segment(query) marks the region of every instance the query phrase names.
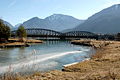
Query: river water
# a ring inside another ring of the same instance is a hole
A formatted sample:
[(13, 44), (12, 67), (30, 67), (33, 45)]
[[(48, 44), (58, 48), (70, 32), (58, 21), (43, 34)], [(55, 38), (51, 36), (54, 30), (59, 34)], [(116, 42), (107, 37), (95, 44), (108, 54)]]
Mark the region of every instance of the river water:
[(45, 41), (45, 43), (41, 44), (31, 44), (31, 46), (29, 47), (16, 48), (0, 49), (0, 73), (9, 72), (27, 72), (40, 71), (46, 71), (58, 69), (62, 69), (64, 65), (76, 62), (79, 62), (84, 60), (90, 57), (91, 54), (95, 52), (94, 51), (93, 49), (89, 47), (85, 47), (77, 45), (74, 45), (72, 44), (68, 41)]

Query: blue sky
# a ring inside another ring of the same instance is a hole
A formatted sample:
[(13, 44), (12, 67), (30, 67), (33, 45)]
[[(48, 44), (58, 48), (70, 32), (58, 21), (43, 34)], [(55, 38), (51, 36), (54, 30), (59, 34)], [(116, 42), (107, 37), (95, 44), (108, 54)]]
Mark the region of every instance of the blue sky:
[(120, 2), (120, 0), (1, 0), (0, 5), (0, 18), (1, 18), (9, 22), (13, 25), (24, 22), (25, 21), (33, 17), (37, 17), (36, 16), (40, 18), (44, 18), (53, 14), (61, 14), (70, 15), (76, 18), (81, 19), (86, 19), (95, 13), (96, 13), (103, 9), (113, 5), (114, 4), (119, 4)]

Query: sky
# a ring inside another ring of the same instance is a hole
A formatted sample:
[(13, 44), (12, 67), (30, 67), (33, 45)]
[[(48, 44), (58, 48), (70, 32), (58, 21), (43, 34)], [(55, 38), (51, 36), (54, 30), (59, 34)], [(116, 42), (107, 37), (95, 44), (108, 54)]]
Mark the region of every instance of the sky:
[(76, 18), (84, 20), (85, 19), (86, 19), (92, 15), (100, 11), (105, 8), (109, 7), (115, 4), (120, 4), (120, 0), (1, 0), (0, 3), (0, 18), (1, 18), (6, 21), (10, 22), (13, 25), (17, 25), (15, 24), (21, 23), (28, 20), (29, 19), (33, 17), (38, 17), (44, 19), (44, 18), (49, 16), (53, 14), (63, 14), (72, 16)]

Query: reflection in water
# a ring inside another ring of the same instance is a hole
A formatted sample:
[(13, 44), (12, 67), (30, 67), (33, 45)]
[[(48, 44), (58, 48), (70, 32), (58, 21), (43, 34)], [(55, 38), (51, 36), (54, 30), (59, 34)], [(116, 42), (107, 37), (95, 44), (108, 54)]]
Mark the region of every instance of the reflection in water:
[[(54, 69), (62, 69), (62, 67), (63, 65), (84, 60), (84, 59), (89, 58), (89, 55), (90, 57), (92, 51), (95, 51), (89, 48), (90, 47), (85, 47), (77, 45), (73, 45), (68, 41), (61, 41), (55, 40), (57, 41), (45, 41), (45, 43), (41, 44), (31, 44), (31, 46), (30, 47), (14, 48), (5, 49), (1, 52), (0, 53), (0, 69), (4, 71), (0, 71), (3, 72), (7, 69), (9, 65), (13, 65), (12, 66), (14, 69), (14, 71), (24, 71), (22, 72), (26, 71), (27, 72), (33, 70), (46, 71)], [(29, 69), (31, 68), (31, 67), (33, 68), (34, 65), (34, 69)], [(24, 66), (24, 70), (23, 68)], [(29, 65), (29, 68), (28, 67)]]

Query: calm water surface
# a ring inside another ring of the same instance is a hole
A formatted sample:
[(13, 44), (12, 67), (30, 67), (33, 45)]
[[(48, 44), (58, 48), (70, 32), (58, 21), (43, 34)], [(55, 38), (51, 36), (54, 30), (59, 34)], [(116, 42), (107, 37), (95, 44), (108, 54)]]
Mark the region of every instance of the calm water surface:
[(25, 72), (38, 71), (46, 71), (56, 69), (62, 69), (63, 67), (63, 65), (68, 64), (75, 62), (79, 62), (86, 59), (87, 57), (88, 59), (93, 52), (94, 54), (94, 50), (92, 48), (80, 46), (78, 45), (69, 44), (71, 43), (68, 41), (46, 41), (45, 43), (41, 44), (33, 44), (29, 47), (16, 48), (2, 49), (0, 51), (0, 73), (3, 73), (7, 71), (21, 72)]

